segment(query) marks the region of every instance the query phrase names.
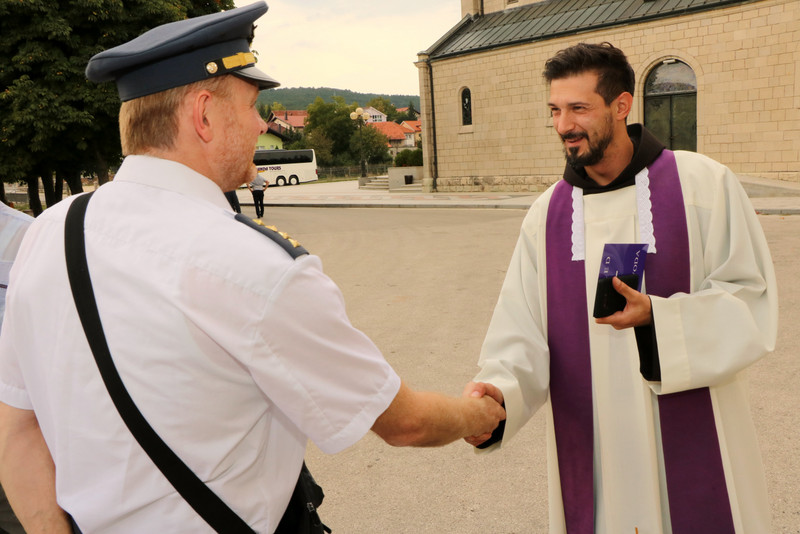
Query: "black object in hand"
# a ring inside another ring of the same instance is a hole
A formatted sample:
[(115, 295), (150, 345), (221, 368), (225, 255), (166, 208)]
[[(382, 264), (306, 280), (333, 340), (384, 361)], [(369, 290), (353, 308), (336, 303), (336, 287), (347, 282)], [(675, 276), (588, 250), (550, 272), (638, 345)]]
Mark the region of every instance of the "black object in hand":
[[(624, 309), (627, 303), (626, 299), (614, 289), (612, 283), (613, 277), (599, 278), (597, 289), (593, 314), (594, 318), (599, 318), (606, 317)], [(617, 275), (619, 279), (630, 287), (634, 289), (638, 288), (638, 275), (634, 274), (629, 274), (625, 275)]]

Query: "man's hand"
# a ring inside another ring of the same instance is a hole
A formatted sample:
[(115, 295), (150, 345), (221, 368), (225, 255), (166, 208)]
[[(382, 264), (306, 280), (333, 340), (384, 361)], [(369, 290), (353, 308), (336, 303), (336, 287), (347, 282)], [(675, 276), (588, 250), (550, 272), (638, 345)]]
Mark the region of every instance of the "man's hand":
[(621, 281), (618, 277), (614, 277), (612, 281), (613, 288), (625, 298), (627, 302), (626, 306), (623, 310), (606, 317), (596, 319), (597, 324), (608, 324), (618, 330), (633, 327), (649, 325), (652, 321), (652, 309), (650, 299), (645, 295), (630, 287)]
[(412, 390), (403, 382), (397, 395), (385, 412), (378, 417), (371, 429), (391, 446), (441, 446), (470, 435), (491, 433), (505, 417), (505, 411), (492, 396), (479, 394), (475, 397), (450, 397), (436, 393)]
[[(469, 382), (465, 387), (461, 397), (468, 398), (477, 398), (490, 397), (496, 401), (500, 406), (504, 403), (504, 398), (501, 390), (492, 384), (481, 382)], [(483, 443), (491, 437), (494, 426), (490, 431), (481, 434), (465, 437), (464, 440), (469, 444), (475, 447)]]

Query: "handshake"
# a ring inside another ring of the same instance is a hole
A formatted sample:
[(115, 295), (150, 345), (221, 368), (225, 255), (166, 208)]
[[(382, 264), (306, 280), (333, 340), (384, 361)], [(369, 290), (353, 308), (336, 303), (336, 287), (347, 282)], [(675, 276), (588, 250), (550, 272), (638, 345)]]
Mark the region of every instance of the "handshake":
[(423, 391), (415, 391), (403, 382), (391, 405), (380, 415), (371, 429), (391, 446), (414, 446), (419, 447), (442, 446), (462, 438), (474, 445), (486, 441), (501, 421), (505, 420), (506, 414), (502, 405), (503, 396), (499, 389), (489, 383), (469, 383), (460, 398), (447, 396), (439, 393)]
[(461, 398), (481, 400), (485, 409), (484, 415), (488, 417), (496, 416), (498, 412), (502, 412), (501, 416), (497, 419), (492, 419), (493, 423), (488, 430), (480, 431), (472, 435), (463, 438), (469, 444), (476, 447), (482, 444), (491, 437), (492, 433), (496, 428), (500, 421), (505, 420), (506, 416), (503, 404), (504, 401), (502, 392), (495, 386), (491, 384), (482, 382), (469, 382), (465, 387)]

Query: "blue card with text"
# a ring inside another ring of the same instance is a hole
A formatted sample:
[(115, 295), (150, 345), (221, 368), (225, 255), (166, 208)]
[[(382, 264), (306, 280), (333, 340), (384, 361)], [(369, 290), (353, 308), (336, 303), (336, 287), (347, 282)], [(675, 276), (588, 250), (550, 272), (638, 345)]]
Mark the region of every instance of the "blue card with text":
[(641, 286), (645, 265), (648, 245), (636, 243), (607, 243), (604, 247), (603, 255), (600, 268), (599, 279), (625, 275), (637, 275), (638, 278), (637, 291), (641, 291)]
[(641, 289), (648, 245), (644, 244), (610, 243), (605, 245), (601, 262), (593, 316), (598, 317), (605, 317), (625, 308), (627, 303), (624, 297), (615, 290), (610, 282), (615, 275), (627, 285), (641, 292)]

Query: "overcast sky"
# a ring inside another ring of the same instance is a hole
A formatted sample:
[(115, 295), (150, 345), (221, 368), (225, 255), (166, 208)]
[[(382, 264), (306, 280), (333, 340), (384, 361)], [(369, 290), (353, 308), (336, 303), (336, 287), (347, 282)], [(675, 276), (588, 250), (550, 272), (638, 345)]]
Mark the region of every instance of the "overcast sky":
[[(269, 11), (258, 20), (253, 49), (259, 52), (259, 68), (281, 82), (281, 87), (330, 87), (368, 93), (419, 95), (418, 69), (414, 65), (418, 53), (428, 48), (460, 20), (460, 0), (405, 0), (401, 2), (387, 2), (379, 0), (267, 0)], [(251, 4), (254, 0), (235, 0), (236, 7)]]

